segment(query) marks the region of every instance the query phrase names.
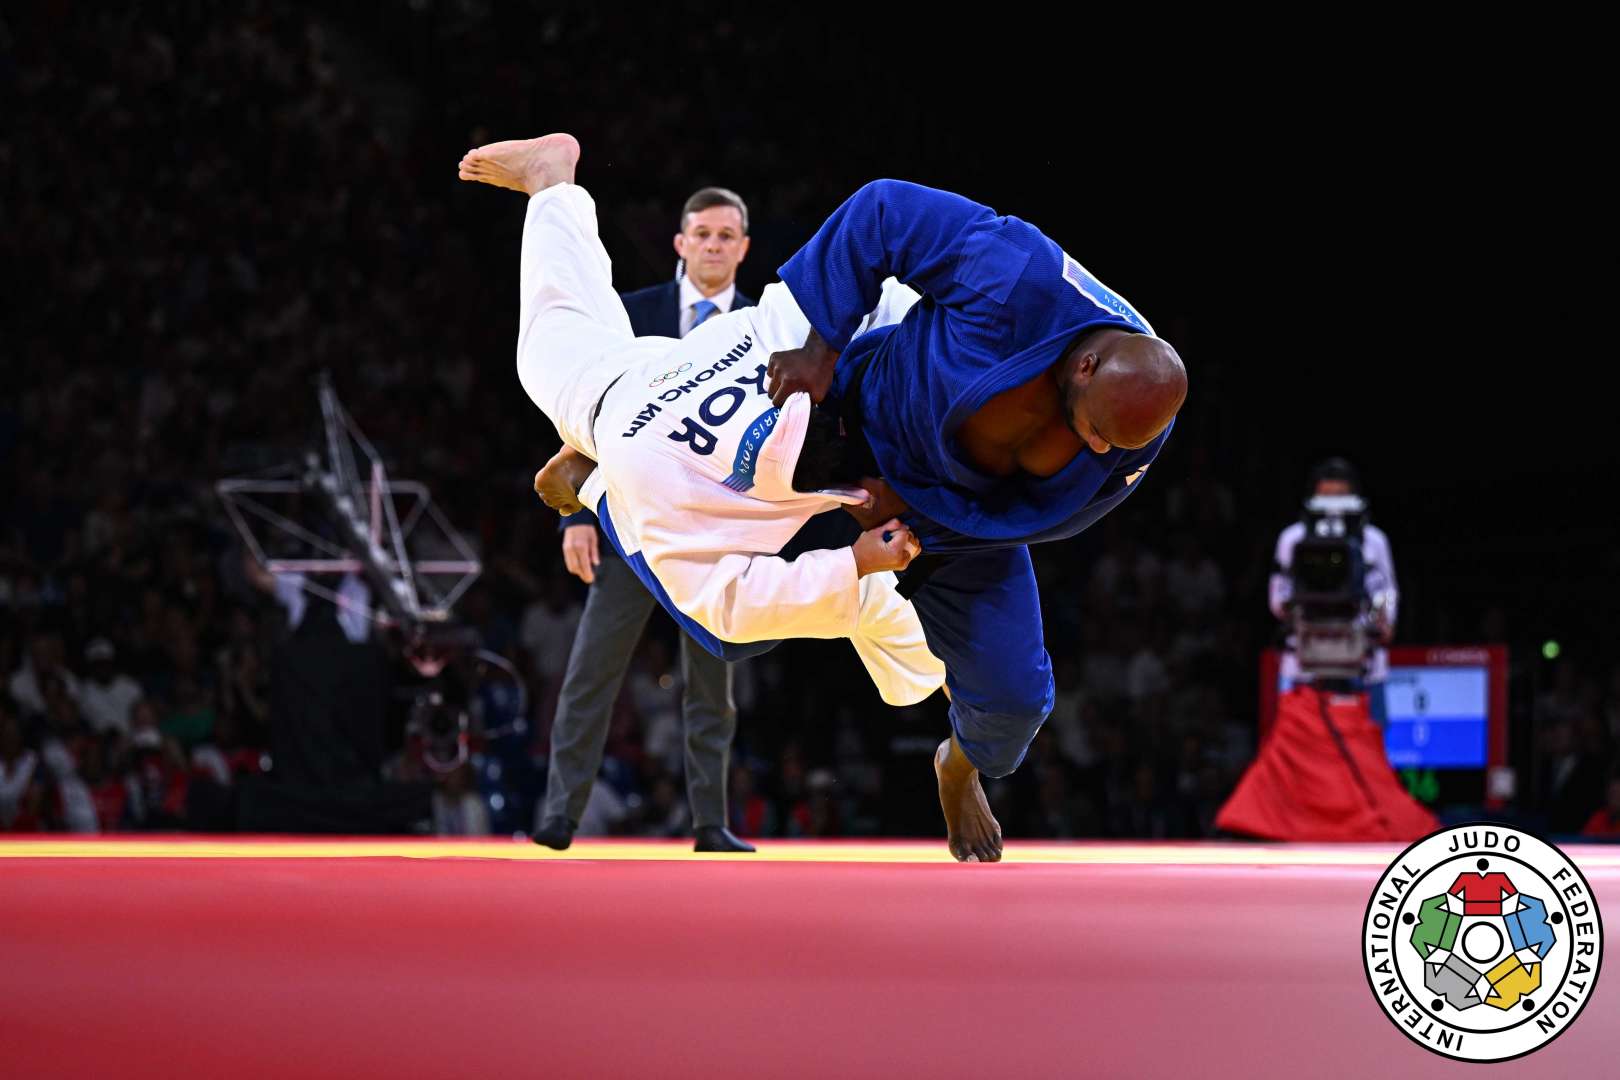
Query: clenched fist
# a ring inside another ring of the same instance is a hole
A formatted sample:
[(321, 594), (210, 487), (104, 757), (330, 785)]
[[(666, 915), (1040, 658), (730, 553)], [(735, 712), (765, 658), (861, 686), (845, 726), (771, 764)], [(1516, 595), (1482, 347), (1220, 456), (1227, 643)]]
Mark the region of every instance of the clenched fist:
[(905, 569), (920, 552), (920, 544), (907, 526), (896, 519), (892, 519), (864, 533), (852, 544), (858, 577), (887, 570), (899, 571)]
[(780, 408), (792, 393), (803, 391), (809, 394), (813, 402), (820, 403), (829, 391), (839, 353), (833, 349), (812, 329), (804, 347), (773, 353), (767, 365), (768, 389), (773, 404)]

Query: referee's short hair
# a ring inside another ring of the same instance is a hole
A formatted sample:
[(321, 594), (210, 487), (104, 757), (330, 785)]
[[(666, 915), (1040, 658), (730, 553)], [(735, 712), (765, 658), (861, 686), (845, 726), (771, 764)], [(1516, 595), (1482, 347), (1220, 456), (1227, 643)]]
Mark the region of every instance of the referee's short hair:
[(705, 187), (692, 194), (684, 204), (680, 220), (680, 229), (683, 233), (689, 215), (718, 206), (730, 206), (738, 210), (740, 215), (743, 235), (749, 235), (749, 218), (747, 206), (744, 201), (736, 192), (720, 187)]

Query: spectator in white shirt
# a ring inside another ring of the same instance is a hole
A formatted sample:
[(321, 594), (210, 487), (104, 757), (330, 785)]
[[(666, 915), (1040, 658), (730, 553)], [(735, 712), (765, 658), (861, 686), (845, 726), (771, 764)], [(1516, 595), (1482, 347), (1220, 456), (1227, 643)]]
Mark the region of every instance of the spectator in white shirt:
[(39, 630), (29, 639), (28, 652), (22, 664), (9, 680), (10, 695), (24, 713), (37, 715), (45, 712), (46, 704), (43, 688), (45, 681), (52, 676), (59, 678), (68, 694), (76, 703), (79, 699), (81, 687), (78, 678), (64, 665), (62, 637), (53, 630)]
[(1126, 695), (1134, 703), (1168, 694), (1170, 687), (1169, 673), (1160, 649), (1156, 648), (1152, 632), (1127, 620), (1123, 636), (1128, 657), (1126, 668)]
[(1149, 547), (1133, 540), (1126, 525), (1111, 518), (1104, 524), (1105, 540), (1104, 552), (1092, 565), (1089, 586), (1093, 598), (1108, 598), (1123, 607), (1152, 607), (1160, 594), (1163, 578), (1163, 564)]
[(0, 701), (0, 829), (8, 829), (13, 825), (23, 807), (24, 799), (34, 781), (38, 764), (38, 755), (25, 747), (21, 725), (6, 701)]
[(1218, 609), (1225, 600), (1225, 584), (1220, 569), (1207, 552), (1201, 548), (1193, 534), (1187, 531), (1177, 538), (1176, 554), (1165, 568), (1166, 586), (1171, 599), (1185, 615), (1199, 615)]
[(487, 836), (490, 832), (489, 814), (483, 799), (476, 789), (475, 777), (470, 763), (464, 763), (442, 777), (432, 797), (432, 814), (435, 834), (441, 836)]
[(1126, 697), (1127, 677), (1127, 657), (1120, 649), (1119, 643), (1104, 633), (1100, 624), (1093, 620), (1086, 623), (1082, 631), (1083, 643), (1081, 658), (1081, 683), (1086, 689), (1089, 696), (1105, 702), (1117, 701)]
[(332, 602), (337, 609), (336, 618), (344, 637), (351, 643), (359, 644), (369, 640), (372, 624), (371, 589), (357, 573), (345, 572), (340, 576), (329, 574), (307, 575), (300, 572), (272, 572), (263, 568), (249, 552), (243, 551), (243, 565), (249, 582), (262, 591), (273, 596), (287, 613), (289, 630), (297, 630), (302, 623), (312, 598), (306, 586), (313, 585), (322, 591), (315, 597), (322, 602)]
[(553, 578), (546, 582), (544, 594), (525, 608), (520, 627), (520, 639), (536, 672), (545, 683), (558, 684), (566, 670), (583, 610), (568, 590), (565, 579)]
[(130, 707), (143, 696), (142, 687), (135, 679), (115, 668), (115, 647), (105, 638), (97, 637), (87, 645), (84, 656), (87, 666), (87, 677), (81, 682), (79, 700), (81, 714), (94, 732), (99, 735), (109, 731), (128, 733)]

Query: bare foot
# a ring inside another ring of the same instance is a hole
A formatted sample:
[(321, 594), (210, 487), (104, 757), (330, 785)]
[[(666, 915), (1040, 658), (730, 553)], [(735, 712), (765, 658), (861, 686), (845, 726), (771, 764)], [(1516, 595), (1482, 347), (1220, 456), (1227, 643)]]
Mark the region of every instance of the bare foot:
[(1002, 858), (1002, 830), (990, 811), (976, 770), (961, 751), (953, 737), (940, 744), (934, 761), (941, 803), (947, 825), (949, 850), (959, 862), (997, 862)]
[(469, 151), (460, 161), (458, 175), (461, 180), (481, 182), (531, 195), (555, 184), (573, 182), (581, 147), (574, 137), (564, 132), (532, 139), (495, 142)]
[(534, 489), (546, 505), (565, 516), (577, 513), (583, 508), (577, 497), (578, 491), (596, 466), (594, 461), (565, 444), (535, 476)]

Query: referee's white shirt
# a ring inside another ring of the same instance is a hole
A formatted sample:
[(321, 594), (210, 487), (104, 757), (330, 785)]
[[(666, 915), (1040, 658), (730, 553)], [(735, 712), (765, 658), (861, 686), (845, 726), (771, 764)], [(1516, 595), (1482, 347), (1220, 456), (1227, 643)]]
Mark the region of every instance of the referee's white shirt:
[(705, 297), (685, 274), (679, 279), (680, 309), (680, 320), (679, 327), (680, 337), (685, 338), (695, 324), (697, 316), (695, 308), (699, 302), (706, 299), (715, 304), (718, 310), (712, 316), (728, 313), (732, 308), (736, 292), (735, 281), (720, 292), (711, 297)]

